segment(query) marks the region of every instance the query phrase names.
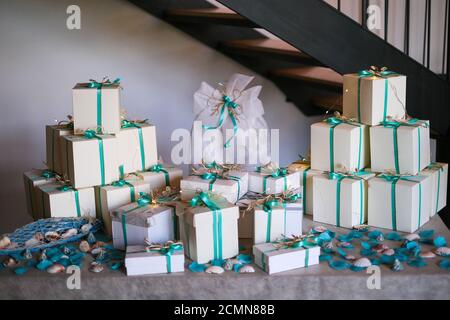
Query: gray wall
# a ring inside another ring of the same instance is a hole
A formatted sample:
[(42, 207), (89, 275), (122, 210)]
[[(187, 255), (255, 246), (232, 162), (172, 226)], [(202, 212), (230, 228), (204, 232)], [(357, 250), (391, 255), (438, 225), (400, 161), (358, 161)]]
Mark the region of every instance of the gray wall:
[[(0, 187), (0, 233), (12, 231), (16, 228), (32, 220), (26, 214), (22, 177), (22, 172), (34, 168), (41, 168), (45, 159), (45, 125), (64, 118), (71, 113), (71, 88), (77, 82), (93, 78), (100, 79), (105, 75), (112, 77), (120, 76), (124, 87), (122, 103), (131, 117), (148, 118), (157, 125), (158, 145), (161, 156), (165, 159), (170, 159), (170, 133), (177, 128), (190, 128), (193, 119), (192, 110), (192, 96), (203, 80), (211, 84), (226, 80), (232, 73), (239, 72), (248, 74), (252, 72), (217, 52), (208, 48), (176, 29), (142, 11), (126, 1), (116, 0), (101, 1), (71, 0), (16, 0), (12, 1), (0, 0), (0, 104), (2, 112), (0, 116), (0, 173), (2, 180)], [(270, 128), (279, 128), (281, 141), (280, 162), (284, 164), (296, 159), (298, 153), (304, 154), (309, 147), (309, 125), (318, 118), (306, 118), (294, 105), (285, 102), (285, 97), (271, 82), (258, 76), (254, 82), (263, 85), (261, 97), (265, 107), (267, 120)], [(80, 30), (66, 30), (66, 7), (71, 4), (78, 4), (81, 8), (82, 25)]]

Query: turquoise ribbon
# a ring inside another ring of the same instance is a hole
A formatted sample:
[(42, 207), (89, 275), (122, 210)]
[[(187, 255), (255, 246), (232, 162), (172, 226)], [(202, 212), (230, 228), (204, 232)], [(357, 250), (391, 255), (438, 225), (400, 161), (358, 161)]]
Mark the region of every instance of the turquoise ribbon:
[(263, 209), (267, 214), (267, 221), (266, 238), (266, 242), (271, 242), (271, 230), (272, 214), (272, 210), (274, 206), (276, 206), (280, 205), (278, 201), (276, 200), (268, 200), (270, 201), (266, 201), (263, 205)]
[[(287, 191), (287, 178), (288, 172), (287, 168), (281, 167), (282, 168), (277, 168), (276, 170), (269, 174), (263, 177), (263, 194), (267, 194), (267, 180), (271, 178), (272, 179), (277, 179), (281, 177), (284, 179), (284, 191)], [(256, 172), (262, 173), (262, 166), (261, 168), (260, 166), (256, 168)]]
[(219, 179), (220, 180), (232, 180), (237, 182), (238, 189), (237, 194), (237, 198), (236, 202), (239, 200), (240, 196), (240, 188), (241, 190), (240, 183), (240, 177), (228, 175), (219, 175), (218, 173), (212, 172), (206, 172), (202, 174), (195, 174), (195, 176), (197, 176), (205, 180), (210, 180), (209, 185), (209, 191), (213, 191), (213, 186), (215, 182)]
[(124, 179), (124, 167), (122, 164), (119, 168), (120, 174), (120, 178), (119, 180), (112, 183), (112, 186), (117, 187), (121, 187), (128, 186), (130, 189), (130, 200), (131, 202), (135, 202), (135, 188), (133, 184), (132, 184), (128, 181)]
[(237, 121), (234, 115), (234, 111), (239, 105), (235, 102), (228, 96), (227, 95), (223, 95), (222, 100), (223, 101), (222, 105), (220, 109), (218, 122), (217, 122), (216, 126), (203, 125), (203, 128), (206, 130), (218, 129), (222, 127), (225, 121), (227, 113), (229, 115), (233, 125), (233, 136), (229, 139), (228, 139), (224, 145), (225, 148), (229, 148), (231, 140), (236, 136), (238, 128)]
[(303, 209), (305, 213), (306, 211), (306, 202), (307, 182), (307, 175), (309, 170), (310, 172), (311, 168), (309, 167), (303, 171), (302, 177), (302, 181), (303, 185), (302, 184), (303, 194), (302, 196), (303, 200)]
[(75, 203), (76, 207), (77, 217), (81, 217), (81, 211), (80, 207), (78, 190), (68, 185), (64, 185), (62, 186), (57, 188), (58, 190), (63, 192), (72, 191), (74, 192)]
[(98, 140), (99, 153), (99, 157), (101, 173), (101, 185), (105, 185), (105, 169), (104, 154), (104, 150), (103, 141), (101, 137), (96, 134), (93, 130), (88, 130), (84, 132), (84, 136), (89, 139), (93, 139), (94, 138)]
[(101, 134), (102, 130), (102, 98), (101, 91), (103, 87), (109, 86), (116, 85), (120, 84), (120, 78), (116, 78), (112, 83), (109, 79), (107, 79), (101, 82), (97, 82), (96, 80), (92, 80), (91, 78), (90, 82), (87, 85), (88, 88), (95, 88), (97, 91), (97, 128), (96, 132)]
[(172, 254), (176, 251), (179, 251), (183, 249), (183, 245), (179, 243), (174, 243), (167, 246), (165, 246), (160, 248), (154, 249), (150, 249), (150, 251), (157, 252), (158, 252), (166, 257), (167, 269), (167, 273), (171, 273), (172, 271), (171, 262), (171, 258)]
[(151, 204), (152, 200), (151, 196), (150, 195), (143, 192), (139, 192), (139, 197), (136, 202), (137, 202), (137, 207), (131, 209), (122, 213), (121, 218), (122, 227), (124, 243), (125, 249), (128, 245), (127, 241), (127, 237), (126, 220), (127, 214), (137, 209), (138, 208), (144, 207)]
[(170, 186), (170, 181), (169, 172), (164, 168), (162, 164), (155, 164), (157, 165), (153, 165), (148, 171), (158, 173), (163, 172), (165, 177), (165, 182), (166, 186)]
[(432, 163), (426, 168), (432, 170), (437, 170), (438, 172), (437, 192), (436, 202), (435, 213), (436, 214), (438, 213), (439, 199), (440, 194), (440, 190), (441, 172), (444, 170), (443, 166), (437, 163)]
[[(121, 128), (135, 128), (138, 130), (139, 142), (140, 146), (141, 164), (141, 170), (145, 172), (146, 167), (145, 158), (145, 153), (144, 142), (141, 124), (139, 123), (128, 120), (124, 120), (123, 119)], [(146, 121), (142, 122), (145, 123), (145, 122)]]

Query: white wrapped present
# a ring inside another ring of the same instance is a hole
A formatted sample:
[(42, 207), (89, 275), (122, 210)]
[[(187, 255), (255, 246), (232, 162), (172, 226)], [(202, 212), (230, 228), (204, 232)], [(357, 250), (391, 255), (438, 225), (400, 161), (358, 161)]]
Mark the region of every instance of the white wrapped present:
[(363, 70), (356, 74), (350, 74), (344, 75), (343, 92), (343, 115), (349, 118), (353, 118), (359, 122), (368, 125), (378, 125), (380, 122), (385, 121), (389, 118), (400, 119), (405, 116), (406, 106), (406, 76), (395, 73), (384, 69), (380, 70), (373, 67), (368, 70)]
[(54, 125), (46, 125), (46, 164), (49, 169), (61, 175), (62, 175), (63, 171), (63, 154), (61, 148), (61, 137), (67, 135), (73, 135), (73, 122), (68, 124)]
[(41, 208), (38, 204), (37, 199), (37, 193), (36, 188), (37, 186), (56, 182), (56, 177), (55, 173), (49, 170), (41, 170), (35, 169), (30, 171), (23, 173), (24, 184), (27, 204), (27, 210), (30, 215), (36, 220), (43, 217)]
[(311, 169), (330, 172), (346, 172), (351, 171), (353, 172), (361, 170), (368, 166), (370, 161), (369, 142), (369, 127), (340, 117), (331, 117), (321, 122), (311, 125)]
[(180, 182), (183, 176), (183, 172), (182, 169), (171, 165), (161, 164), (157, 164), (152, 166), (147, 170), (142, 172), (138, 172), (137, 175), (144, 181), (150, 185), (151, 190), (159, 190), (169, 186), (174, 189), (180, 189)]
[(432, 180), (431, 205), (432, 207), (431, 212), (431, 216), (434, 216), (436, 214), (446, 206), (447, 199), (448, 167), (448, 163), (431, 163), (427, 168), (420, 172), (420, 175), (429, 176)]
[(298, 189), (300, 186), (299, 172), (291, 172), (285, 168), (280, 167), (275, 163), (269, 163), (265, 165), (257, 168), (255, 172), (249, 172), (249, 180), (248, 191), (264, 194), (277, 194), (285, 192), (292, 189)]
[(375, 227), (410, 233), (414, 232), (427, 222), (428, 222), (431, 214), (431, 208), (432, 179), (428, 176), (404, 176), (396, 175), (382, 174), (369, 180), (368, 205), (368, 225)]
[(390, 120), (385, 122), (381, 125), (370, 128), (371, 150), (371, 169), (375, 172), (393, 172), (397, 174), (401, 174), (416, 175), (430, 164), (430, 138), (429, 125), (428, 121), (413, 119), (406, 121), (398, 121)]

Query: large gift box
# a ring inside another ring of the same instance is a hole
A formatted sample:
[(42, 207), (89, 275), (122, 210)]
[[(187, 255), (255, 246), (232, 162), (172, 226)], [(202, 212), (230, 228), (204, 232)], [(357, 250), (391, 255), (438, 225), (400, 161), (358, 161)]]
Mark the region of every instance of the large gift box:
[(371, 145), (370, 149), (371, 155), (371, 169), (375, 172), (392, 172), (398, 174), (416, 175), (430, 164), (430, 138), (429, 125), (428, 121), (413, 119), (406, 121), (399, 121), (389, 120), (378, 126), (370, 127), (370, 133)]
[(111, 211), (112, 228), (113, 244), (115, 248), (124, 250), (129, 245), (140, 245), (147, 239), (153, 243), (164, 243), (175, 238), (177, 226), (177, 221), (174, 213), (174, 209), (165, 205), (153, 204), (147, 195), (142, 196), (135, 202)]
[(62, 150), (64, 155), (63, 159), (64, 167), (64, 174), (75, 188), (79, 188), (103, 185), (109, 184), (119, 179), (119, 171), (117, 142), (117, 138), (112, 135), (99, 135), (92, 132), (94, 131), (88, 131), (83, 135), (72, 135), (62, 137)]
[(253, 246), (253, 254), (255, 259), (255, 263), (265, 271), (270, 274), (306, 267), (319, 264), (320, 248), (319, 246), (306, 247), (302, 246), (300, 242), (297, 245), (286, 239), (287, 246), (282, 242), (284, 241), (278, 242), (257, 244)]
[(239, 254), (237, 221), (239, 214), (239, 208), (226, 200), (226, 199), (216, 194), (200, 192), (191, 200), (189, 204), (180, 204), (177, 209), (180, 225), (180, 235), (186, 247), (186, 254), (191, 259), (201, 264), (210, 262), (212, 260), (220, 260), (233, 257)]
[(36, 187), (40, 185), (52, 183), (56, 182), (56, 177), (54, 172), (47, 170), (39, 170), (36, 169), (23, 173), (23, 175), (28, 212), (35, 220), (43, 217), (38, 215), (39, 207), (37, 201), (37, 194)]
[(74, 128), (75, 134), (80, 134), (87, 130), (94, 130), (98, 133), (113, 134), (119, 133), (121, 128), (120, 91), (120, 85), (118, 79), (113, 82), (107, 80), (100, 82), (92, 80), (88, 83), (78, 83), (73, 89), (73, 108)]
[(128, 246), (126, 249), (125, 264), (127, 276), (165, 273), (184, 272), (184, 261), (185, 263), (183, 247), (181, 243), (172, 243), (170, 242), (164, 245), (160, 245), (156, 244), (147, 246), (139, 245)]
[(431, 214), (431, 207), (432, 179), (427, 176), (404, 176), (383, 174), (369, 180), (368, 203), (368, 225), (375, 227), (410, 233), (414, 232), (427, 222), (428, 222)]
[(183, 176), (183, 172), (181, 168), (178, 168), (174, 166), (163, 164), (157, 164), (152, 166), (147, 170), (142, 172), (138, 172), (137, 175), (144, 181), (150, 185), (151, 190), (160, 190), (170, 186), (171, 188), (176, 189), (180, 189), (180, 182)]
[(404, 118), (406, 109), (406, 76), (397, 74), (386, 70), (377, 70), (375, 67), (370, 69), (362, 71), (357, 74), (348, 74), (343, 76), (343, 115), (349, 118), (352, 118), (361, 123), (369, 125), (376, 125), (388, 118)]
[(52, 183), (38, 186), (37, 189), (37, 213), (39, 218), (62, 217), (96, 217), (95, 191), (93, 187), (76, 189), (67, 185), (59, 183)]
[(270, 163), (266, 165), (257, 168), (255, 172), (250, 172), (249, 175), (248, 191), (264, 194), (279, 194), (291, 189), (297, 189), (300, 187), (299, 172), (291, 172), (285, 168), (279, 167), (274, 163)]
[(431, 216), (434, 216), (436, 214), (446, 206), (447, 196), (448, 170), (448, 164), (444, 163), (432, 163), (424, 170), (419, 174), (429, 176), (432, 180), (431, 205), (432, 207), (431, 212)]
[(334, 172), (339, 172), (358, 171), (365, 168), (369, 165), (369, 130), (368, 126), (337, 117), (332, 117), (311, 126), (311, 168), (315, 170)]
[(139, 171), (145, 171), (157, 163), (157, 147), (155, 126), (142, 122), (135, 122), (124, 120), (122, 125), (122, 129), (116, 135), (118, 139), (119, 161), (120, 164), (124, 165), (124, 173), (131, 173)]
[(49, 169), (59, 174), (63, 174), (63, 154), (61, 148), (61, 137), (67, 135), (73, 134), (73, 129), (70, 124), (66, 124), (62, 125), (46, 125), (46, 164)]
[(368, 187), (367, 180), (374, 177), (375, 174), (367, 172), (361, 172), (350, 174), (332, 173), (313, 176), (314, 202), (314, 207), (313, 220), (317, 222), (324, 223), (346, 228), (351, 228), (357, 225), (365, 224), (367, 220), (367, 189)]

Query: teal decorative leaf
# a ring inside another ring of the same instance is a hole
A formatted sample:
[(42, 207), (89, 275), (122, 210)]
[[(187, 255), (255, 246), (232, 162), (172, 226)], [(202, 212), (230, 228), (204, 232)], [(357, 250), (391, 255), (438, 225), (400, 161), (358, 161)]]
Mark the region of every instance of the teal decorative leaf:
[(332, 256), (327, 254), (321, 254), (319, 257), (319, 261), (328, 261), (332, 260)]
[(420, 238), (423, 239), (427, 239), (432, 238), (434, 234), (434, 230), (430, 229), (431, 230), (424, 230), (420, 232), (419, 233)]
[(330, 262), (329, 260), (329, 265), (332, 269), (339, 270), (339, 271), (342, 270), (348, 269), (351, 265), (345, 261), (339, 260), (331, 260)]
[(246, 254), (239, 254), (236, 259), (241, 263), (244, 264), (249, 264), (253, 262), (253, 260), (251, 256)]
[(387, 234), (386, 237), (387, 240), (396, 241), (401, 241), (403, 239), (401, 235), (395, 232), (391, 232)]
[(413, 267), (416, 267), (421, 268), (426, 266), (427, 264), (423, 259), (417, 258), (418, 259), (414, 259), (408, 262), (408, 266), (409, 265)]
[(368, 237), (371, 239), (377, 239), (380, 235), (384, 235), (383, 234), (382, 232), (378, 230), (374, 230), (374, 231), (368, 233)]
[(206, 265), (202, 264), (199, 264), (195, 261), (190, 264), (189, 264), (188, 268), (191, 272), (198, 273), (204, 272), (206, 269), (207, 268)]
[(446, 270), (450, 270), (450, 260), (446, 259), (447, 260), (441, 260), (439, 263), (439, 267)]
[(27, 267), (23, 266), (19, 267), (18, 267), (14, 269), (14, 273), (17, 275), (22, 275), (26, 273), (29, 269)]
[(440, 247), (445, 247), (447, 244), (445, 238), (441, 236), (437, 237), (436, 237), (433, 242), (435, 246), (439, 248)]

